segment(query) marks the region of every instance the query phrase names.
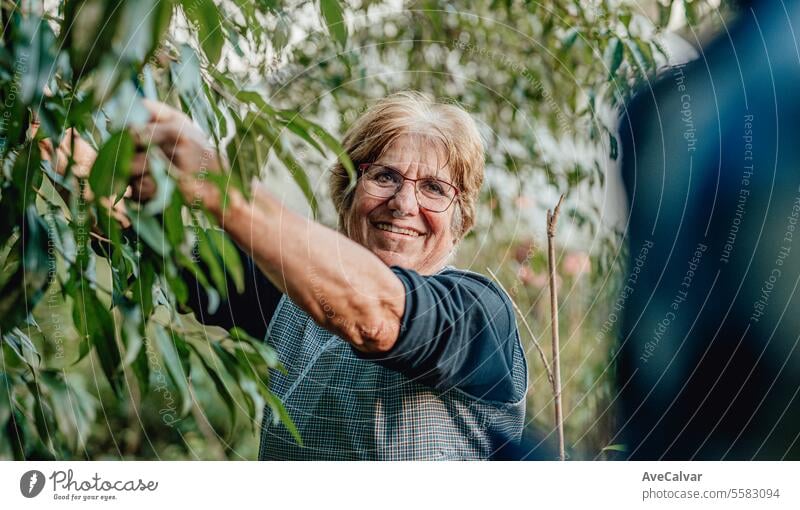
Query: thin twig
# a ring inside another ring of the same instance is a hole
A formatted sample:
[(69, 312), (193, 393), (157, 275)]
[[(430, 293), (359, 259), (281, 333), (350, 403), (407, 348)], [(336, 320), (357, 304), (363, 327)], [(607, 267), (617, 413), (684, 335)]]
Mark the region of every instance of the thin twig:
[(504, 287), (493, 271), (487, 267), (487, 270), (495, 281), (508, 296), (511, 301), (512, 305), (522, 321), (536, 348), (545, 367), (547, 376), (551, 386), (554, 384), (554, 380), (553, 373), (547, 360), (544, 352), (537, 340), (523, 313), (517, 304)]
[(550, 295), (551, 307), (551, 324), (554, 380), (553, 385), (556, 427), (558, 435), (560, 460), (565, 460), (565, 453), (563, 423), (562, 394), (560, 371), (560, 358), (558, 308), (556, 281), (555, 236), (558, 218), (564, 198), (562, 194), (554, 210), (547, 209), (547, 227), (548, 261)]

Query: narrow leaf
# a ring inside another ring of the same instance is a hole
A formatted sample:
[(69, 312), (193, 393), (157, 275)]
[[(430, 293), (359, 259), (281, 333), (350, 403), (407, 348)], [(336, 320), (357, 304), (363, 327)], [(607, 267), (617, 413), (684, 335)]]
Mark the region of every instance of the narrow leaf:
[(340, 3), (336, 0), (320, 0), (320, 7), (321, 13), (330, 33), (341, 47), (345, 47), (347, 40), (347, 27), (344, 21), (343, 11)]

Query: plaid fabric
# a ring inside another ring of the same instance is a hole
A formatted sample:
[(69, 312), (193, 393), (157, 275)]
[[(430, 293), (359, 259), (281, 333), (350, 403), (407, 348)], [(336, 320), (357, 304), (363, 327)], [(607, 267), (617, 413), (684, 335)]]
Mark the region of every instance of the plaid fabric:
[(527, 382), (527, 366), (517, 331), (513, 363), (513, 376), (517, 401), (510, 403), (490, 402), (476, 399), (456, 388), (443, 392), (435, 391), (398, 373), (356, 356), (348, 343), (316, 324), (311, 317), (287, 297), (283, 295), (267, 332), (267, 342), (276, 349), (287, 374), (270, 371), (270, 388), (282, 401), (303, 439), (303, 446), (299, 446), (283, 424), (273, 425), (270, 408), (264, 410), (259, 460), (381, 460), (486, 459), (507, 440), (519, 440), (523, 428)]

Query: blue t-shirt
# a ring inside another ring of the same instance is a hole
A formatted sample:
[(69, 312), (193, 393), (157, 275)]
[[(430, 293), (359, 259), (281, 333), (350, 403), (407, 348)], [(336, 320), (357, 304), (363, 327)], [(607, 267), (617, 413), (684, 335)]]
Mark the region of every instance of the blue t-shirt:
[(477, 398), (509, 403), (520, 398), (515, 394), (512, 369), (513, 355), (517, 332), (513, 308), (509, 299), (499, 286), (484, 276), (477, 273), (447, 268), (435, 275), (424, 276), (414, 271), (394, 266), (392, 270), (402, 281), (406, 290), (405, 310), (402, 319), (399, 337), (391, 350), (378, 356), (369, 355), (356, 351), (357, 355), (399, 372), (417, 381), (439, 390), (457, 388)]

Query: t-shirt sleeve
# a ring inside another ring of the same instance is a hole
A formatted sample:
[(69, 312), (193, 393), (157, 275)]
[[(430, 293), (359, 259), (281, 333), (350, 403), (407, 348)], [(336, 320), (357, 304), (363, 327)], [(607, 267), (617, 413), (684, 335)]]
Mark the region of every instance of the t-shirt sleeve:
[(428, 276), (395, 266), (391, 268), (404, 285), (406, 292), (405, 307), (398, 339), (390, 351), (379, 355), (355, 352), (359, 356), (401, 373), (416, 381), (442, 391), (457, 388), (478, 399), (505, 402), (518, 401), (522, 396), (515, 389), (513, 374), (514, 349), (518, 340), (513, 308), (507, 295), (497, 284), (476, 273), (454, 270)]
[(189, 270), (182, 271), (182, 276), (187, 285), (189, 297), (187, 303), (197, 318), (202, 324), (230, 329), (235, 326), (243, 329), (254, 338), (264, 338), (269, 324), (280, 300), (282, 294), (256, 265), (253, 259), (237, 247), (244, 271), (244, 292), (238, 294), (232, 279), (227, 278), (227, 299), (219, 303), (215, 310), (209, 312), (209, 297), (202, 285)]

